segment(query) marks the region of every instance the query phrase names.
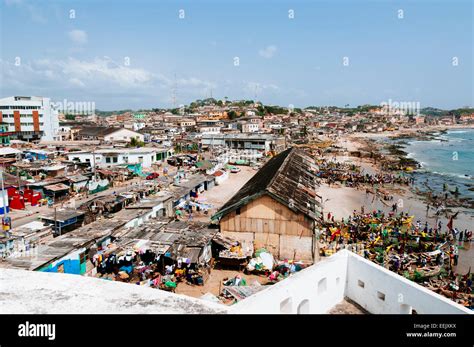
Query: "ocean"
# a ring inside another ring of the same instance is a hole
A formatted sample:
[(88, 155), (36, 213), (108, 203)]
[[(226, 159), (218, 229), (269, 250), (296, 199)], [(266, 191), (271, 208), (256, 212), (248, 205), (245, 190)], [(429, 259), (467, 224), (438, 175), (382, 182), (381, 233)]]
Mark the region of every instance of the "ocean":
[(447, 183), (449, 191), (453, 191), (458, 187), (460, 193), (463, 198), (468, 198), (474, 200), (474, 128), (467, 129), (455, 129), (436, 135), (434, 140), (427, 141), (411, 140), (405, 145), (403, 150), (408, 153), (408, 157), (415, 159), (422, 167), (414, 173), (417, 187), (423, 191), (428, 190), (427, 186), (437, 192), (443, 192), (443, 184)]

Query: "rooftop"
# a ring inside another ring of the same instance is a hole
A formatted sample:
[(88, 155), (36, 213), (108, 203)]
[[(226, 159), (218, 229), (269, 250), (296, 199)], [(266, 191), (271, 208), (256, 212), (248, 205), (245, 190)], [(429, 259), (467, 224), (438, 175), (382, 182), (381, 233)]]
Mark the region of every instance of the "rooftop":
[(266, 194), (276, 199), (293, 210), (297, 210), (312, 218), (316, 218), (317, 214), (314, 208), (317, 196), (316, 191), (317, 186), (316, 175), (318, 168), (313, 160), (301, 150), (294, 148), (290, 148), (277, 155), (267, 162), (232, 198), (217, 212), (216, 217), (220, 217), (234, 210), (252, 200)]
[(120, 314), (217, 314), (226, 312), (226, 307), (185, 296), (146, 287), (76, 275), (7, 269), (0, 269), (0, 283), (2, 283), (2, 297), (9, 299), (0, 301), (0, 312), (7, 314), (107, 314), (113, 313)]

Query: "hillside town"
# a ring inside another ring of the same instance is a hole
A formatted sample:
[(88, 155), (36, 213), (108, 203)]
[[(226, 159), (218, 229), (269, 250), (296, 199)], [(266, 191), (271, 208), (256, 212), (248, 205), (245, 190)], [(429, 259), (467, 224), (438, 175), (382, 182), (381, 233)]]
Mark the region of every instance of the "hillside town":
[[(474, 109), (458, 109), (440, 115), (413, 103), (385, 103), (379, 106), (297, 108), (268, 105), (252, 100), (229, 101), (210, 98), (176, 108), (109, 112), (61, 109), (47, 97), (12, 96), (0, 99), (0, 149), (2, 234), (0, 238), (0, 268), (71, 274), (155, 288), (226, 305), (233, 305), (343, 250), (350, 251), (451, 300), (468, 309), (474, 309), (471, 264), (472, 225), (457, 208), (474, 209), (474, 202), (456, 191), (439, 194), (417, 191), (414, 174), (420, 165), (394, 144), (378, 141), (380, 136), (401, 140), (408, 137), (429, 137), (448, 128), (474, 128)], [(412, 199), (411, 210), (399, 202)]]

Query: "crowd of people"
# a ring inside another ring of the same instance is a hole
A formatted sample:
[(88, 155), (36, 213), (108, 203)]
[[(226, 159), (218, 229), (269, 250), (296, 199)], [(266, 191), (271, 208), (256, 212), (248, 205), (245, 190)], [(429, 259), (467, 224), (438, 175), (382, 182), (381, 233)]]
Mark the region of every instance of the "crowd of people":
[(389, 173), (378, 173), (374, 174), (364, 173), (358, 165), (323, 159), (318, 161), (319, 169), (318, 177), (325, 179), (329, 186), (337, 182), (344, 184), (351, 187), (358, 187), (364, 185), (399, 184), (402, 185), (409, 185), (414, 183), (413, 177), (400, 174), (397, 175)]
[(453, 226), (453, 215), (445, 227), (440, 220), (434, 225), (418, 220), (404, 212), (397, 213), (391, 212), (387, 214), (379, 209), (369, 213), (354, 211), (349, 217), (338, 222), (328, 213), (320, 241), (320, 255), (329, 256), (341, 249), (348, 249), (362, 256), (403, 276), (428, 287), (468, 307), (473, 308), (472, 273), (458, 274), (459, 247), (469, 247), (472, 240), (472, 230), (459, 230)]

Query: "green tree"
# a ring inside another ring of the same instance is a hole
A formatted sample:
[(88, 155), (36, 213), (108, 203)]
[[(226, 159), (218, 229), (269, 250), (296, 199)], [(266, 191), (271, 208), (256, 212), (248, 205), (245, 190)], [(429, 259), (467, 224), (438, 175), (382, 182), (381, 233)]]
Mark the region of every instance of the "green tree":
[(142, 147), (144, 146), (144, 142), (140, 141), (138, 138), (134, 137), (133, 137), (130, 142), (129, 146), (132, 147)]

